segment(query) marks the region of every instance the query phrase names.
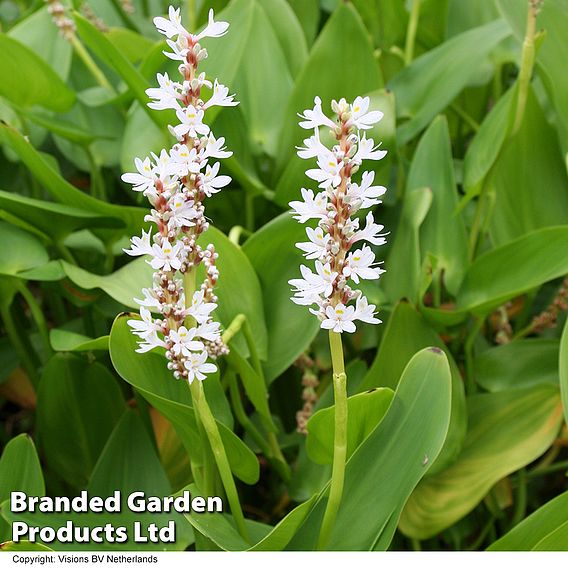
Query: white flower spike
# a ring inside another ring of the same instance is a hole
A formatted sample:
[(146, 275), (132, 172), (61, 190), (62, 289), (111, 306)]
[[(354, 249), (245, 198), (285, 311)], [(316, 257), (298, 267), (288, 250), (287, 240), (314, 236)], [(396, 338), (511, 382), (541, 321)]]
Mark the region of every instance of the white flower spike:
[[(136, 172), (123, 174), (122, 179), (147, 197), (152, 210), (144, 219), (157, 225), (154, 234), (150, 230), (132, 238), (130, 248), (123, 251), (132, 256), (148, 256), (147, 261), (155, 271), (153, 288), (142, 288), (143, 298), (135, 301), (140, 305), (141, 319), (130, 319), (127, 323), (139, 339), (137, 352), (144, 353), (156, 348), (165, 349), (168, 367), (176, 379), (203, 380), (218, 368), (207, 360), (229, 352), (221, 338), (220, 324), (211, 319), (218, 303), (214, 291), (219, 275), (216, 265), (218, 255), (213, 245), (202, 248), (197, 244), (197, 238), (206, 231), (209, 225), (204, 212), (204, 200), (231, 183), (231, 177), (220, 174), (219, 160), (233, 155), (225, 149), (225, 138), (215, 138), (206, 122), (206, 111), (213, 106), (234, 106), (238, 104), (227, 87), (197, 71), (199, 63), (207, 57), (207, 52), (198, 42), (204, 38), (216, 38), (225, 34), (230, 26), (225, 22), (216, 22), (211, 9), (208, 23), (201, 33), (193, 35), (183, 27), (179, 9), (170, 6), (167, 17), (156, 17), (154, 22), (158, 31), (166, 36), (171, 52), (164, 52), (169, 58), (179, 61), (180, 81), (174, 81), (166, 73), (157, 75), (158, 86), (146, 90), (150, 108), (158, 110), (174, 109), (179, 122), (169, 128), (178, 141), (170, 150), (163, 149), (158, 155), (135, 160)], [(184, 277), (202, 263), (205, 268), (205, 279), (198, 290), (184, 290)], [(210, 98), (204, 104), (202, 89), (213, 89)]]
[[(359, 285), (360, 280), (377, 280), (384, 271), (375, 261), (375, 253), (368, 244), (351, 251), (354, 244), (364, 240), (378, 247), (386, 243), (383, 225), (375, 223), (372, 212), (367, 212), (364, 229), (360, 229), (360, 220), (353, 216), (361, 209), (367, 209), (380, 203), (380, 198), (386, 191), (386, 187), (374, 186), (375, 172), (363, 172), (358, 184), (352, 178), (364, 160), (380, 160), (386, 155), (364, 131), (368, 130), (384, 116), (382, 112), (369, 110), (370, 97), (357, 97), (351, 105), (344, 99), (332, 102), (332, 109), (336, 115), (336, 121), (331, 120), (323, 113), (321, 99), (316, 96), (313, 107), (300, 115), (302, 128), (314, 130), (314, 135), (304, 140), (304, 146), (297, 148), (299, 158), (305, 159), (316, 158), (318, 168), (306, 170), (307, 176), (318, 183), (321, 191), (315, 195), (312, 189), (301, 188), (302, 201), (291, 201), (293, 217), (301, 223), (317, 219), (317, 228), (307, 227), (306, 232), (309, 241), (295, 244), (308, 260), (315, 260), (316, 273), (303, 264), (300, 268), (302, 278), (290, 280), (294, 294), (291, 300), (298, 305), (316, 306), (309, 310), (320, 318), (322, 328), (338, 333), (356, 331), (355, 321), (376, 324), (382, 323), (375, 315), (375, 308), (360, 291), (350, 288), (350, 280)], [(338, 142), (331, 150), (321, 143), (318, 131), (319, 127), (329, 127)]]

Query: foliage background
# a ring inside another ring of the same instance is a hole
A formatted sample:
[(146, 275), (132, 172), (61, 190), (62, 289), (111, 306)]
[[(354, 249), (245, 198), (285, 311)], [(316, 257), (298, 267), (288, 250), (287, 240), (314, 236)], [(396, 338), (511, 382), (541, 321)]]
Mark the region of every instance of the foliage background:
[[(236, 92), (241, 106), (217, 113), (213, 127), (235, 153), (225, 166), (235, 182), (206, 205), (215, 228), (206, 233), (220, 252), (219, 317), (226, 327), (238, 313), (245, 313), (263, 368), (258, 373), (242, 334), (232, 343), (234, 358), (204, 385), (216, 418), (225, 428), (224, 438), (257, 549), (311, 549), (330, 472), (330, 413), (312, 421), (308, 438), (296, 431), (296, 412), (303, 406), (301, 378), (307, 367), (319, 377), (317, 411), (331, 406), (328, 347), (313, 316), (290, 302), (287, 280), (295, 276), (302, 257), (294, 246), (303, 230), (285, 211), (307, 180), (293, 147), (303, 140), (296, 113), (312, 106), (315, 94), (325, 100), (367, 94), (386, 117), (371, 134), (390, 154), (375, 166), (379, 180), (390, 189), (377, 215), (391, 232), (382, 281), (365, 286), (365, 293), (381, 307), (382, 327), (362, 329), (346, 341), (350, 390), (355, 451), (348, 465), (345, 498), (340, 514), (333, 549), (568, 549), (567, 445), (568, 332), (564, 331), (568, 265), (568, 74), (568, 2), (545, 0), (536, 23), (536, 35), (526, 38), (527, 0), (352, 0), (207, 0), (181, 4), (185, 20), (202, 26), (210, 6), (232, 25), (228, 36), (210, 43), (206, 69)], [(151, 18), (166, 11), (160, 0), (121, 1), (72, 1), (65, 5), (78, 30), (70, 42), (60, 35), (42, 1), (4, 0), (0, 5), (0, 240), (0, 409), (1, 419), (0, 502), (16, 489), (39, 495), (107, 494), (116, 489), (166, 495), (192, 483), (190, 460), (198, 461), (205, 442), (197, 435), (187, 388), (170, 378), (159, 355), (133, 355), (133, 340), (118, 314), (136, 307), (133, 299), (150, 275), (144, 261), (130, 261), (121, 249), (143, 225), (144, 205), (120, 180), (120, 172), (131, 170), (134, 158), (167, 146), (167, 120), (147, 108), (145, 91), (167, 67)], [(246, 549), (227, 516), (178, 517), (178, 548)], [(293, 475), (262, 443), (268, 430), (278, 429), (278, 440)], [(14, 515), (3, 504), (0, 540), (8, 540)], [(48, 515), (31, 518), (29, 523), (59, 526), (69, 517)], [(430, 345), (444, 349), (450, 370), (429, 351), (417, 352)], [(76, 521), (100, 525), (100, 515)]]

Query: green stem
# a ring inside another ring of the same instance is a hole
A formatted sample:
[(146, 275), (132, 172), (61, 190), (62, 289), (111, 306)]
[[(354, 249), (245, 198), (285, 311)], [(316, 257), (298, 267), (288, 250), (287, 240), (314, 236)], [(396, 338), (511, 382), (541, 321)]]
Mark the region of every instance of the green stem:
[(238, 314), (232, 321), (225, 331), (222, 336), (222, 341), (227, 345), (241, 328), (247, 317), (243, 314)]
[(518, 485), (517, 490), (517, 494), (514, 511), (511, 523), (511, 528), (517, 525), (526, 516), (527, 500), (527, 473), (525, 468), (521, 468), (518, 472), (517, 479)]
[(478, 317), (466, 340), (464, 350), (465, 350), (466, 368), (466, 380), (465, 385), (467, 394), (474, 394), (477, 389), (474, 373), (473, 354), (473, 348), (477, 337), (484, 323), (484, 317)]
[(263, 382), (265, 382), (264, 372), (262, 366), (258, 353), (250, 325), (248, 321), (245, 316), (244, 321), (242, 325), (242, 331), (249, 349), (252, 365), (258, 375), (262, 378)]
[(135, 32), (140, 33), (141, 31), (137, 25), (128, 13), (124, 9), (120, 1), (118, 0), (111, 0), (111, 2), (118, 13), (125, 27)]
[(242, 538), (250, 542), (234, 479), (230, 467), (226, 453), (216, 421), (207, 402), (201, 381), (195, 379), (190, 386), (194, 406), (198, 413), (210, 444), (229, 503), (232, 514), (238, 531)]
[(254, 232), (255, 217), (254, 206), (254, 201), (255, 197), (252, 193), (247, 192), (245, 196), (245, 224), (247, 231)]
[(333, 371), (334, 400), (335, 404), (334, 447), (332, 473), (329, 496), (318, 540), (318, 549), (323, 551), (327, 546), (335, 523), (342, 497), (347, 453), (347, 427), (348, 415), (347, 392), (347, 378), (345, 372), (341, 334), (330, 330), (329, 337)]
[(552, 465), (545, 467), (537, 467), (531, 471), (527, 473), (527, 478), (532, 479), (536, 477), (542, 476), (557, 472), (557, 471), (568, 470), (568, 460), (554, 463)]
[(536, 21), (538, 10), (537, 3), (533, 0), (529, 0), (529, 5), (527, 17), (527, 22), (522, 51), (520, 72), (518, 78), (518, 92), (516, 112), (511, 135), (516, 134), (520, 128), (523, 120), (535, 58), (535, 37)]
[(10, 306), (1, 305), (0, 308), (0, 315), (3, 321), (6, 332), (9, 339), (17, 353), (22, 367), (24, 368), (33, 384), (37, 387), (39, 380), (38, 372), (31, 362), (30, 357), (25, 345), (20, 337), (10, 310)]
[(49, 337), (49, 332), (46, 320), (42, 311), (34, 296), (23, 282), (19, 287), (19, 291), (25, 300), (30, 310), (32, 316), (37, 326), (42, 342), (46, 357), (48, 357), (53, 353)]
[(76, 266), (77, 263), (70, 251), (61, 241), (57, 240), (54, 243), (55, 247), (60, 254), (63, 259), (69, 263)]
[(419, 18), (421, 0), (413, 0), (407, 30), (404, 57), (405, 65), (408, 66), (412, 62), (414, 53), (415, 41)]
[(80, 40), (74, 35), (69, 39), (75, 51), (87, 68), (91, 73), (99, 85), (114, 92), (114, 89), (106, 77), (85, 48)]

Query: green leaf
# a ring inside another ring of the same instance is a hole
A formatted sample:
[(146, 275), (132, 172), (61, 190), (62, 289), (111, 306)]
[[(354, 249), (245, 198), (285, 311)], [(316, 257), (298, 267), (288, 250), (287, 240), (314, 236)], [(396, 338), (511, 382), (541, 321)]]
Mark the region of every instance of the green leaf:
[(247, 525), (255, 543), (251, 545), (244, 541), (237, 531), (231, 517), (226, 514), (210, 513), (186, 515), (187, 520), (191, 523), (193, 527), (212, 541), (223, 550), (234, 551), (280, 551), (284, 549), (303, 522), (315, 502), (315, 496), (290, 511), (275, 527), (268, 527), (246, 520)]
[(115, 217), (105, 216), (82, 209), (35, 199), (0, 190), (0, 207), (11, 214), (25, 221), (49, 236), (55, 241), (61, 241), (68, 235), (77, 230), (96, 227), (115, 228), (123, 226), (123, 222)]
[(284, 53), (287, 66), (293, 78), (300, 72), (308, 56), (308, 51), (306, 39), (299, 20), (289, 3), (284, 0), (258, 0), (258, 3), (262, 8), (270, 21), (272, 28), (278, 39), (281, 48)]
[(562, 398), (565, 419), (568, 424), (568, 319), (565, 324), (560, 343), (559, 362), (559, 368), (560, 386)]
[(101, 350), (107, 352), (109, 344), (109, 336), (107, 335), (94, 339), (81, 334), (62, 329), (50, 329), (50, 342), (54, 351), (72, 351), (76, 352), (95, 351)]
[(387, 262), (388, 270), (381, 278), (381, 284), (388, 298), (393, 303), (402, 298), (406, 298), (418, 303), (420, 287), (422, 260), (420, 249), (420, 227), (424, 221), (432, 204), (433, 194), (430, 188), (416, 189), (407, 195), (404, 201), (400, 220), (396, 229), (392, 247)]
[[(9, 499), (11, 491), (22, 491), (31, 496), (45, 496), (45, 485), (40, 462), (32, 439), (27, 434), (20, 434), (9, 441), (5, 447), (0, 460), (0, 502)], [(4, 520), (0, 519), (0, 540), (4, 541), (11, 537), (10, 527), (6, 525)]]
[(467, 427), (466, 404), (463, 383), (458, 367), (447, 347), (437, 334), (411, 305), (403, 301), (396, 306), (389, 319), (376, 357), (359, 387), (359, 391), (380, 387), (396, 388), (406, 365), (418, 351), (430, 346), (442, 349), (448, 358), (452, 381), (452, 395), (450, 427), (442, 450), (429, 472), (429, 476), (446, 467), (455, 460), (461, 450)]
[[(138, 390), (157, 410), (171, 421), (188, 451), (194, 458), (196, 450), (202, 448), (202, 442), (199, 436), (188, 386), (185, 381), (176, 381), (166, 366), (166, 358), (155, 352), (141, 354), (136, 352), (136, 337), (131, 333), (127, 323), (128, 316), (119, 316), (113, 324), (110, 341), (110, 354), (113, 365), (120, 376)], [(259, 465), (255, 455), (230, 429), (218, 421), (218, 425), (232, 471), (240, 479), (246, 483), (253, 484), (259, 479)]]
[(487, 314), (510, 299), (520, 295), (545, 283), (568, 273), (568, 258), (566, 254), (568, 247), (568, 226), (559, 226), (540, 229), (520, 237), (515, 240), (479, 256), (472, 264), (467, 272), (457, 297), (457, 309)]
[(75, 101), (75, 94), (62, 80), (53, 69), (31, 50), (18, 41), (4, 34), (0, 34), (0, 51), (2, 55), (0, 62), (0, 73), (2, 77), (0, 84), (0, 95), (20, 106), (27, 107), (39, 105), (49, 109), (61, 112), (68, 110)]
[(420, 132), (424, 127), (462, 91), (470, 79), (484, 63), (486, 58), (499, 42), (510, 34), (509, 26), (502, 20), (497, 20), (454, 37), (419, 57), (394, 77), (388, 86), (394, 91), (397, 102), (397, 112), (400, 117), (406, 117), (410, 119), (400, 126), (398, 132), (399, 145), (404, 145)]
[[(494, 167), (489, 183), (495, 194), (495, 203), (490, 226), (491, 237), (496, 245), (504, 244), (529, 232), (543, 227), (564, 224), (568, 216), (568, 195), (566, 191), (568, 184), (568, 176), (558, 142), (556, 131), (548, 123), (545, 115), (535, 95), (529, 90), (523, 121), (520, 129), (507, 145)], [(542, 195), (542, 187), (546, 187), (546, 199)], [(519, 167), (519, 164), (530, 164), (530, 167)], [(539, 144), (534, 144), (534, 140), (540, 140)]]
[(532, 387), (472, 396), (468, 398), (469, 428), (462, 452), (457, 461), (443, 472), (423, 480), (413, 493), (406, 506), (398, 527), (406, 535), (412, 538), (424, 539), (432, 537), (453, 524), (473, 510), (499, 480), (532, 462), (546, 451), (557, 436), (562, 419), (558, 388), (551, 385), (539, 385)]
[[(85, 486), (92, 470), (109, 436), (125, 409), (124, 401), (118, 384), (107, 368), (99, 363), (88, 363), (83, 359), (71, 354), (56, 354), (48, 363), (43, 372), (38, 392), (37, 418), (39, 439), (47, 464), (72, 486), (78, 488)], [(64, 438), (65, 444), (60, 443)]]
[[(305, 227), (293, 220), (288, 213), (284, 213), (271, 221), (252, 235), (245, 243), (242, 249), (249, 259), (257, 274), (261, 284), (268, 338), (268, 350), (264, 369), (267, 380), (271, 382), (292, 364), (313, 340), (319, 328), (318, 320), (303, 307), (294, 305), (289, 299), (291, 294), (288, 280), (297, 277), (299, 266), (304, 261), (301, 251), (294, 245), (305, 238)], [(273, 261), (278, 257), (278, 262)]]
[[(313, 106), (314, 97), (319, 95), (326, 106), (334, 99), (344, 98), (351, 100), (363, 93), (368, 93), (382, 87), (382, 79), (378, 65), (373, 55), (373, 48), (363, 23), (353, 6), (342, 2), (329, 19), (315, 42), (305, 66), (298, 76), (289, 100), (285, 116), (284, 126), (281, 135), (277, 164), (279, 174), (286, 165), (303, 162), (294, 154), (294, 146), (300, 144), (303, 138), (307, 137), (306, 131), (299, 127), (297, 114)], [(338, 41), (338, 38), (349, 38), (349, 41)]]
[(558, 366), (559, 348), (559, 343), (557, 339), (527, 339), (516, 341), (486, 350), (474, 359), (474, 372), (476, 382), (487, 391), (494, 392), (507, 390), (513, 388), (522, 388), (542, 383), (558, 384), (559, 372)]
[(53, 549), (41, 544), (37, 543), (33, 543), (25, 540), (15, 543), (12, 541), (7, 541), (0, 544), (0, 551), (9, 552), (35, 552), (52, 551)]
[(48, 263), (49, 258), (45, 249), (38, 239), (29, 233), (10, 224), (0, 220), (0, 242), (2, 242), (2, 255), (0, 258), (0, 275), (15, 276), (24, 271), (43, 266)]
[(149, 83), (137, 69), (132, 65), (124, 54), (99, 30), (90, 22), (78, 13), (74, 13), (74, 19), (77, 27), (77, 31), (81, 39), (95, 54), (118, 74), (128, 86), (133, 95), (140, 103), (148, 115), (157, 125), (161, 127), (166, 125), (168, 120), (168, 113), (160, 113), (151, 109), (147, 105), (149, 100), (145, 90), (150, 87)]
[[(384, 419), (359, 447), (347, 463), (343, 499), (331, 537), (329, 548), (333, 550), (387, 550), (393, 537), (401, 510), (415, 486), (428, 470), (440, 451), (447, 433), (450, 418), (451, 388), (450, 370), (445, 355), (438, 348), (428, 348), (415, 355), (404, 370), (393, 400)], [(327, 487), (299, 531), (288, 546), (289, 550), (310, 550), (314, 548), (325, 507)]]
[(312, 44), (317, 33), (318, 25), (320, 19), (319, 0), (288, 0), (288, 2), (295, 13), (301, 25), (308, 44)]
[(67, 81), (72, 61), (72, 44), (63, 37), (48, 11), (48, 7), (44, 6), (34, 12), (10, 29), (7, 35), (25, 45), (47, 63), (63, 81)]
[(568, 491), (556, 497), (542, 506), (516, 526), (512, 530), (489, 546), (488, 551), (564, 551), (568, 550)]
[[(467, 266), (467, 240), (465, 227), (462, 217), (454, 212), (458, 202), (458, 197), (454, 175), (454, 167), (451, 148), (451, 142), (446, 118), (440, 115), (431, 124), (421, 139), (414, 154), (407, 181), (407, 191), (411, 192), (426, 187), (432, 190), (432, 204), (420, 228), (420, 245), (423, 259), (429, 252), (438, 259), (437, 270), (443, 271), (444, 281), (449, 292), (453, 294), (457, 292)], [(434, 278), (442, 278), (434, 274)]]
[(97, 137), (96, 135), (83, 129), (77, 125), (65, 120), (52, 118), (46, 115), (28, 111), (24, 115), (34, 123), (67, 140), (81, 145), (86, 146), (94, 141)]
[[(377, 426), (385, 416), (395, 392), (387, 388), (375, 388), (348, 398), (347, 452), (348, 459), (356, 449)], [(334, 448), (334, 427), (335, 405), (316, 412), (310, 419), (307, 424), (308, 435), (306, 441), (306, 449), (310, 458), (317, 463), (322, 464), (332, 463)]]
[[(66, 181), (26, 139), (23, 135), (13, 128), (5, 124), (0, 124), (0, 136), (3, 140), (20, 158), (29, 169), (34, 177), (40, 182), (57, 201), (66, 205), (102, 215), (116, 217), (123, 220), (126, 225), (126, 231), (131, 234), (137, 234), (144, 225), (143, 218), (148, 210), (136, 207), (114, 205), (96, 199), (86, 194)], [(117, 232), (122, 235), (124, 231), (107, 231), (102, 234), (116, 236)], [(97, 234), (106, 230), (98, 229)]]

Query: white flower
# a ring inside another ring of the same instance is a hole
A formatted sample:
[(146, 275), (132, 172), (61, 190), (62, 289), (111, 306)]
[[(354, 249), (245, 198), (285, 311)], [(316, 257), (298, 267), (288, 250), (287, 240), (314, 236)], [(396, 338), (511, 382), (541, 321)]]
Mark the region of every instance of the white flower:
[(351, 106), (351, 119), (347, 122), (347, 126), (353, 125), (357, 128), (363, 130), (369, 129), (383, 118), (383, 113), (379, 111), (374, 111), (368, 112), (370, 101), (370, 97), (359, 97), (356, 98)]
[(143, 161), (138, 158), (135, 158), (135, 166), (139, 173), (126, 173), (121, 176), (121, 179), (125, 182), (133, 185), (133, 190), (135, 191), (147, 193), (149, 191), (154, 191), (154, 187), (156, 176), (154, 175), (152, 163), (147, 156)]
[(205, 173), (200, 175), (201, 188), (209, 198), (213, 194), (219, 192), (220, 190), (231, 182), (231, 177), (224, 175), (217, 175), (220, 168), (220, 163), (218, 162), (211, 166), (207, 165)]
[(176, 61), (180, 61), (184, 63), (187, 61), (187, 56), (189, 52), (189, 47), (187, 37), (180, 35), (175, 42), (170, 39), (166, 40), (167, 45), (172, 49), (172, 52), (163, 51), (163, 54), (172, 60)]
[(131, 243), (131, 249), (121, 249), (126, 253), (131, 256), (139, 256), (147, 254), (152, 254), (152, 246), (150, 242), (151, 234), (151, 228), (148, 232), (142, 231), (142, 237), (134, 236), (130, 239)]
[(185, 176), (191, 173), (198, 173), (202, 165), (198, 160), (197, 150), (194, 148), (189, 149), (185, 144), (176, 144), (171, 151), (171, 167), (176, 169), (179, 176)]
[(168, 203), (169, 208), (171, 213), (168, 222), (168, 228), (175, 228), (190, 227), (196, 225), (191, 221), (199, 215), (194, 208), (194, 202), (188, 199), (182, 194), (176, 194)]
[(132, 332), (143, 340), (138, 342), (139, 347), (135, 351), (139, 353), (144, 353), (153, 349), (156, 347), (166, 347), (165, 343), (157, 334), (157, 332), (162, 330), (159, 321), (153, 319), (149, 310), (143, 307), (140, 310), (141, 319), (132, 319), (127, 321), (127, 324), (132, 328)]
[(193, 293), (191, 305), (187, 308), (186, 313), (195, 319), (198, 324), (204, 324), (210, 317), (211, 312), (217, 307), (216, 303), (204, 301), (204, 294), (203, 290), (199, 290)]
[(229, 23), (222, 21), (214, 22), (214, 13), (213, 9), (210, 9), (208, 15), (208, 23), (206, 27), (200, 33), (193, 37), (193, 41), (196, 42), (203, 38), (208, 37), (214, 38), (224, 36), (227, 32), (229, 27)]
[(180, 8), (176, 9), (171, 5), (169, 8), (168, 18), (160, 17), (155, 17), (153, 20), (154, 24), (158, 31), (167, 37), (170, 38), (176, 35), (181, 34), (190, 35), (181, 24)]
[(290, 207), (295, 211), (293, 218), (304, 224), (307, 220), (314, 218), (319, 219), (323, 219), (327, 217), (327, 196), (325, 192), (320, 192), (314, 198), (314, 192), (309, 189), (301, 188), (301, 194), (304, 201), (294, 201), (289, 203)]
[(201, 353), (191, 353), (187, 358), (184, 363), (185, 368), (187, 369), (188, 375), (187, 377), (190, 384), (196, 379), (200, 381), (206, 380), (206, 375), (217, 371), (216, 365), (206, 362), (208, 356), (206, 351), (202, 351)]
[(194, 328), (188, 329), (182, 325), (177, 331), (172, 329), (167, 337), (169, 338), (173, 344), (171, 350), (177, 355), (181, 354), (187, 357), (190, 356), (192, 351), (201, 351), (205, 348), (202, 342), (194, 340), (196, 333), (196, 329)]
[(313, 180), (320, 182), (319, 187), (324, 189), (330, 186), (337, 187), (341, 182), (341, 171), (344, 164), (338, 161), (334, 153), (326, 149), (325, 152), (318, 154), (317, 159), (318, 169), (310, 169), (306, 171), (306, 175)]
[(355, 308), (352, 306), (346, 306), (342, 303), (338, 303), (335, 307), (331, 306), (327, 306), (325, 313), (325, 318), (321, 324), (321, 328), (331, 330), (337, 333), (345, 332), (352, 333), (356, 331), (356, 327), (353, 321), (355, 318)]
[(300, 268), (302, 279), (293, 279), (289, 281), (289, 284), (295, 287), (294, 293), (293, 302), (303, 305), (309, 305), (317, 301), (320, 295), (326, 297), (330, 296), (333, 290), (333, 284), (338, 274), (331, 270), (329, 263), (324, 265), (320, 261), (316, 261), (315, 265), (316, 269), (315, 275), (306, 265), (301, 265)]
[(210, 158), (224, 159), (232, 156), (233, 152), (226, 150), (224, 145), (225, 143), (225, 138), (220, 136), (217, 140), (212, 133), (210, 133), (205, 144), (205, 147), (200, 157), (203, 160)]
[(369, 280), (378, 279), (385, 271), (379, 268), (373, 267), (375, 260), (375, 255), (369, 246), (365, 245), (360, 249), (348, 254), (345, 267), (343, 269), (344, 276), (352, 278), (355, 283), (359, 284), (359, 278)]
[(381, 233), (385, 226), (374, 223), (373, 213), (369, 212), (366, 217), (366, 224), (365, 228), (355, 233), (351, 240), (351, 244), (362, 240), (366, 240), (371, 243), (377, 245), (382, 245), (386, 243), (385, 237), (387, 233)]
[(377, 324), (383, 323), (382, 321), (374, 316), (375, 315), (374, 311), (376, 306), (372, 304), (369, 305), (366, 297), (362, 295), (356, 300), (355, 314), (354, 318), (366, 323)]
[(146, 288), (142, 288), (142, 291), (144, 298), (143, 300), (134, 298), (134, 301), (140, 305), (140, 306), (144, 306), (148, 308), (154, 308), (158, 311), (161, 307), (161, 304), (155, 294), (153, 289)]
[(320, 259), (325, 255), (328, 242), (330, 241), (330, 235), (324, 233), (321, 227), (314, 229), (307, 227), (306, 232), (310, 242), (297, 243), (296, 245), (300, 250), (304, 251), (304, 256), (308, 259)]
[(382, 186), (372, 186), (375, 176), (375, 172), (370, 171), (362, 173), (362, 177), (361, 184), (353, 183), (349, 184), (346, 194), (349, 202), (360, 202), (357, 208), (369, 208), (382, 202), (377, 198), (381, 196), (386, 192), (386, 188)]
[(154, 99), (152, 102), (148, 103), (148, 107), (155, 110), (173, 109), (178, 110), (182, 108), (178, 100), (182, 98), (178, 91), (181, 87), (180, 84), (175, 82), (170, 79), (167, 73), (163, 74), (158, 73), (157, 77), (159, 88), (152, 88), (146, 89), (146, 93), (150, 99)]
[(184, 135), (188, 135), (193, 138), (197, 137), (198, 134), (207, 135), (210, 130), (209, 126), (205, 125), (202, 121), (204, 114), (203, 110), (196, 109), (193, 105), (189, 105), (185, 109), (176, 111), (176, 115), (181, 122), (182, 123), (170, 129), (175, 136), (180, 140)]
[(303, 140), (305, 147), (296, 147), (298, 156), (303, 159), (308, 159), (317, 157), (321, 153), (328, 151), (328, 150), (320, 141), (317, 128), (313, 136)]
[(162, 244), (163, 245), (154, 244), (152, 247), (152, 251), (153, 259), (149, 263), (155, 271), (156, 270), (161, 269), (165, 271), (178, 270), (181, 266), (181, 254), (183, 250), (183, 244), (180, 240), (173, 246), (166, 238)]
[(356, 163), (360, 164), (363, 160), (367, 159), (374, 160), (380, 160), (386, 156), (387, 151), (382, 150), (378, 150), (379, 146), (374, 147), (374, 140), (371, 138), (367, 139), (364, 133), (363, 136), (358, 139), (358, 144), (357, 151), (352, 159)]
[(196, 329), (196, 336), (204, 339), (208, 341), (216, 341), (220, 338), (221, 334), (220, 329), (220, 325), (218, 322), (210, 321), (200, 325)]
[(316, 96), (314, 99), (314, 108), (305, 110), (303, 114), (299, 114), (300, 118), (305, 119), (298, 124), (305, 129), (314, 129), (323, 126), (327, 126), (333, 129), (335, 129), (337, 125), (322, 112), (322, 103), (320, 97)]
[(217, 80), (215, 79), (212, 96), (202, 107), (204, 110), (213, 106), (235, 106), (239, 104), (239, 102), (233, 100), (235, 95), (228, 95), (229, 89), (225, 85), (219, 84)]

